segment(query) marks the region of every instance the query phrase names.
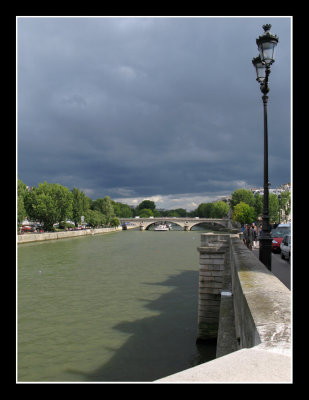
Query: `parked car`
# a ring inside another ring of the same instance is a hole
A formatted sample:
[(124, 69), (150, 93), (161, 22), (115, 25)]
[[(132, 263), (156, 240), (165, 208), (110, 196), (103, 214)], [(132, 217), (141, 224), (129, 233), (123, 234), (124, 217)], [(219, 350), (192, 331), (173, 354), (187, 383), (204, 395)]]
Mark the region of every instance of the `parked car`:
[(284, 224), (286, 223), (281, 223), (277, 225), (276, 229), (284, 227), (286, 227), (290, 229), (291, 229), (291, 224), (290, 223)]
[(272, 230), (271, 232), (272, 242), (272, 251), (280, 253), (280, 245), (284, 236), (288, 234), (290, 234), (290, 226), (283, 226), (281, 227), (277, 227), (277, 228)]
[(281, 253), (281, 257), (282, 259), (286, 259), (289, 261), (290, 261), (291, 247), (291, 235), (289, 234), (284, 236), (280, 245)]
[(22, 226), (21, 229), (22, 232), (30, 232), (32, 230), (31, 226)]

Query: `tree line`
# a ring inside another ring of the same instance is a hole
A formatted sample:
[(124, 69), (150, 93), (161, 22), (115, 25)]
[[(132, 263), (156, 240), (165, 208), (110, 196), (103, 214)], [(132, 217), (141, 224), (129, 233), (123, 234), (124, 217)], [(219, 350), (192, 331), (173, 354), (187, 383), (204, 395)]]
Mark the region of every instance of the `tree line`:
[[(75, 187), (71, 190), (63, 185), (54, 183), (39, 183), (37, 187), (29, 188), (18, 178), (17, 193), (17, 224), (19, 228), (25, 218), (44, 224), (44, 230), (49, 231), (54, 230), (54, 225), (58, 223), (60, 229), (68, 226), (66, 221), (71, 220), (77, 227), (82, 221), (82, 216), (87, 224), (92, 227), (111, 226), (119, 226), (119, 218), (132, 218), (137, 216), (141, 218), (158, 217), (186, 217), (219, 218), (227, 217), (231, 206), (233, 220), (242, 223), (251, 223), (261, 217), (263, 208), (263, 196), (257, 194), (255, 197), (251, 191), (243, 189), (237, 189), (232, 194), (230, 205), (224, 201), (219, 201), (208, 203), (202, 203), (194, 210), (189, 212), (182, 208), (167, 210), (158, 210), (155, 203), (150, 200), (143, 200), (137, 207), (131, 207), (126, 204), (114, 201), (108, 196), (93, 200), (84, 194), (84, 192)], [(280, 209), (288, 216), (290, 209), (290, 192), (282, 192), (280, 204), (276, 195), (270, 194), (269, 199), (270, 218), (271, 222), (278, 221)]]
[[(231, 204), (233, 220), (243, 224), (257, 221), (262, 218), (263, 210), (263, 196), (258, 193), (255, 196), (250, 190), (242, 189), (237, 189), (232, 193)], [(270, 223), (281, 222), (289, 216), (291, 211), (291, 195), (289, 191), (282, 191), (280, 197), (272, 193), (269, 194), (269, 219)]]

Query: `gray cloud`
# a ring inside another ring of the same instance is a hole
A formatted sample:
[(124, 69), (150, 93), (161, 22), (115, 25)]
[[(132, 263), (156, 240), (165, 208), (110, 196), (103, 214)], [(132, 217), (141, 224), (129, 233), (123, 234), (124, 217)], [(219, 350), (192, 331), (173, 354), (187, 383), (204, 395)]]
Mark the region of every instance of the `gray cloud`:
[(272, 31), (279, 36), (277, 56), (270, 77), (269, 110), (269, 175), (273, 187), (290, 181), (290, 18), (53, 18), (25, 18), (18, 18), (18, 175), (28, 186), (36, 185), (44, 180), (82, 189), (95, 199), (106, 195), (119, 199), (148, 198), (153, 195), (171, 201), (170, 195), (184, 199), (203, 196), (228, 194), (235, 190), (240, 182), (249, 186), (263, 186), (263, 112), (261, 96), (251, 61), (257, 53), (255, 38), (262, 33), (262, 23), (272, 23)]

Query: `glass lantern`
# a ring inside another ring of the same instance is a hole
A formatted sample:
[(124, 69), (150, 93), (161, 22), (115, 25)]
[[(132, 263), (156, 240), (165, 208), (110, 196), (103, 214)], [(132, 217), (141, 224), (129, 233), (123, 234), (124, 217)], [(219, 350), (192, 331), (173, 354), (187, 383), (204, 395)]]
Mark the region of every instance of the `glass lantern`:
[(270, 65), (275, 61), (274, 56), (274, 54), (275, 48), (278, 42), (278, 37), (270, 32), (271, 25), (269, 24), (265, 24), (267, 25), (263, 25), (263, 30), (264, 28), (265, 33), (257, 38), (256, 41), (262, 62), (266, 64), (266, 65)]

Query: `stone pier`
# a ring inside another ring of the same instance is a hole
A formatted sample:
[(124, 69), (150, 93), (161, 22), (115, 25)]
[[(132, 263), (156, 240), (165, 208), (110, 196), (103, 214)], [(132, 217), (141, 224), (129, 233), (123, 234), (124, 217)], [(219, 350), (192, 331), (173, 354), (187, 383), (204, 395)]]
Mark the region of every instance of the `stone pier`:
[(221, 294), (224, 284), (224, 279), (226, 259), (226, 251), (228, 247), (228, 235), (202, 234), (201, 237), (201, 247), (197, 248), (200, 253), (199, 280), (199, 293), (198, 316), (198, 331), (197, 342), (211, 340), (216, 340), (218, 335), (219, 319), (220, 312)]

